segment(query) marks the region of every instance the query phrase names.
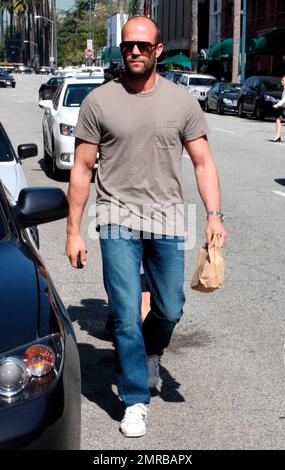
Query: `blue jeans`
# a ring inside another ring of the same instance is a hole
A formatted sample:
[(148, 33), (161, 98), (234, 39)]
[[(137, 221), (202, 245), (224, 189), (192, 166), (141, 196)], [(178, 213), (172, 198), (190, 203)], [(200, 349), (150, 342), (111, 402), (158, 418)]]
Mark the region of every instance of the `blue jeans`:
[[(149, 403), (150, 397), (148, 383), (147, 360), (146, 355), (160, 355), (169, 344), (174, 327), (182, 316), (185, 299), (183, 287), (184, 283), (184, 250), (178, 247), (178, 243), (183, 246), (184, 237), (176, 237), (168, 238), (164, 236), (159, 240), (152, 234), (148, 234), (149, 238), (145, 240), (140, 232), (129, 232), (125, 226), (109, 225), (100, 227), (100, 242), (102, 255), (104, 283), (108, 297), (110, 311), (114, 318), (114, 335), (116, 354), (118, 394), (127, 407), (136, 403)], [(151, 309), (142, 326), (140, 317), (141, 309), (141, 289), (140, 272), (141, 262), (143, 264), (147, 288), (151, 294)]]

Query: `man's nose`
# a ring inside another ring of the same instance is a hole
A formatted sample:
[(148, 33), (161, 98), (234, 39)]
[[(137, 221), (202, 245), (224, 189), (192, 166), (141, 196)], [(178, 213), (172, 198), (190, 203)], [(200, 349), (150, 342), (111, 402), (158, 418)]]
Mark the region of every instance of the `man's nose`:
[(132, 51), (132, 55), (140, 55), (140, 49), (139, 49), (137, 44), (134, 44)]

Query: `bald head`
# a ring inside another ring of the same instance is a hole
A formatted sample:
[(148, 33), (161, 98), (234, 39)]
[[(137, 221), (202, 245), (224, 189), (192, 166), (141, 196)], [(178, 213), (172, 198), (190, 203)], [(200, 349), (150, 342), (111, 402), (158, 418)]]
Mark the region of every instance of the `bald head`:
[[(122, 40), (128, 40), (129, 34), (146, 35), (148, 36), (151, 43), (161, 43), (161, 35), (160, 30), (156, 22), (152, 19), (145, 16), (136, 16), (129, 19), (126, 23), (122, 29), (121, 36), (122, 34)], [(141, 38), (137, 37), (136, 39), (138, 40)]]

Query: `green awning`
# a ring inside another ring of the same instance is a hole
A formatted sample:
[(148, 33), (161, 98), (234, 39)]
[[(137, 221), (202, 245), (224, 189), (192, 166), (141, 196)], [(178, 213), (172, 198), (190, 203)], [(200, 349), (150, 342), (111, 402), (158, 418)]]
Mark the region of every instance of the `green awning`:
[[(208, 58), (212, 60), (219, 60), (223, 59), (232, 58), (233, 54), (233, 38), (227, 38), (222, 41), (218, 43), (211, 47), (208, 53)], [(246, 53), (255, 53), (256, 45), (260, 38), (247, 38), (246, 45)], [(242, 40), (240, 40), (240, 51), (241, 53)]]
[(110, 48), (107, 48), (107, 47), (103, 50), (102, 55), (102, 60), (110, 62), (111, 61), (122, 61), (121, 50), (120, 52), (120, 47), (114, 46)]
[(167, 64), (174, 64), (189, 68), (192, 68), (192, 62), (190, 58), (185, 55), (181, 53), (174, 56), (164, 59), (161, 63), (166, 65)]

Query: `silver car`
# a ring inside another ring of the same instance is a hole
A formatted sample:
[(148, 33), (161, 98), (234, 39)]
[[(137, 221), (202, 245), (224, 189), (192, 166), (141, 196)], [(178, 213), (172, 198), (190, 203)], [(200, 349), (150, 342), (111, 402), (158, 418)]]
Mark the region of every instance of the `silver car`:
[(211, 87), (217, 83), (218, 81), (214, 76), (203, 74), (187, 73), (183, 73), (178, 81), (178, 85), (183, 86), (197, 98), (201, 105), (204, 105), (206, 98), (207, 94)]

